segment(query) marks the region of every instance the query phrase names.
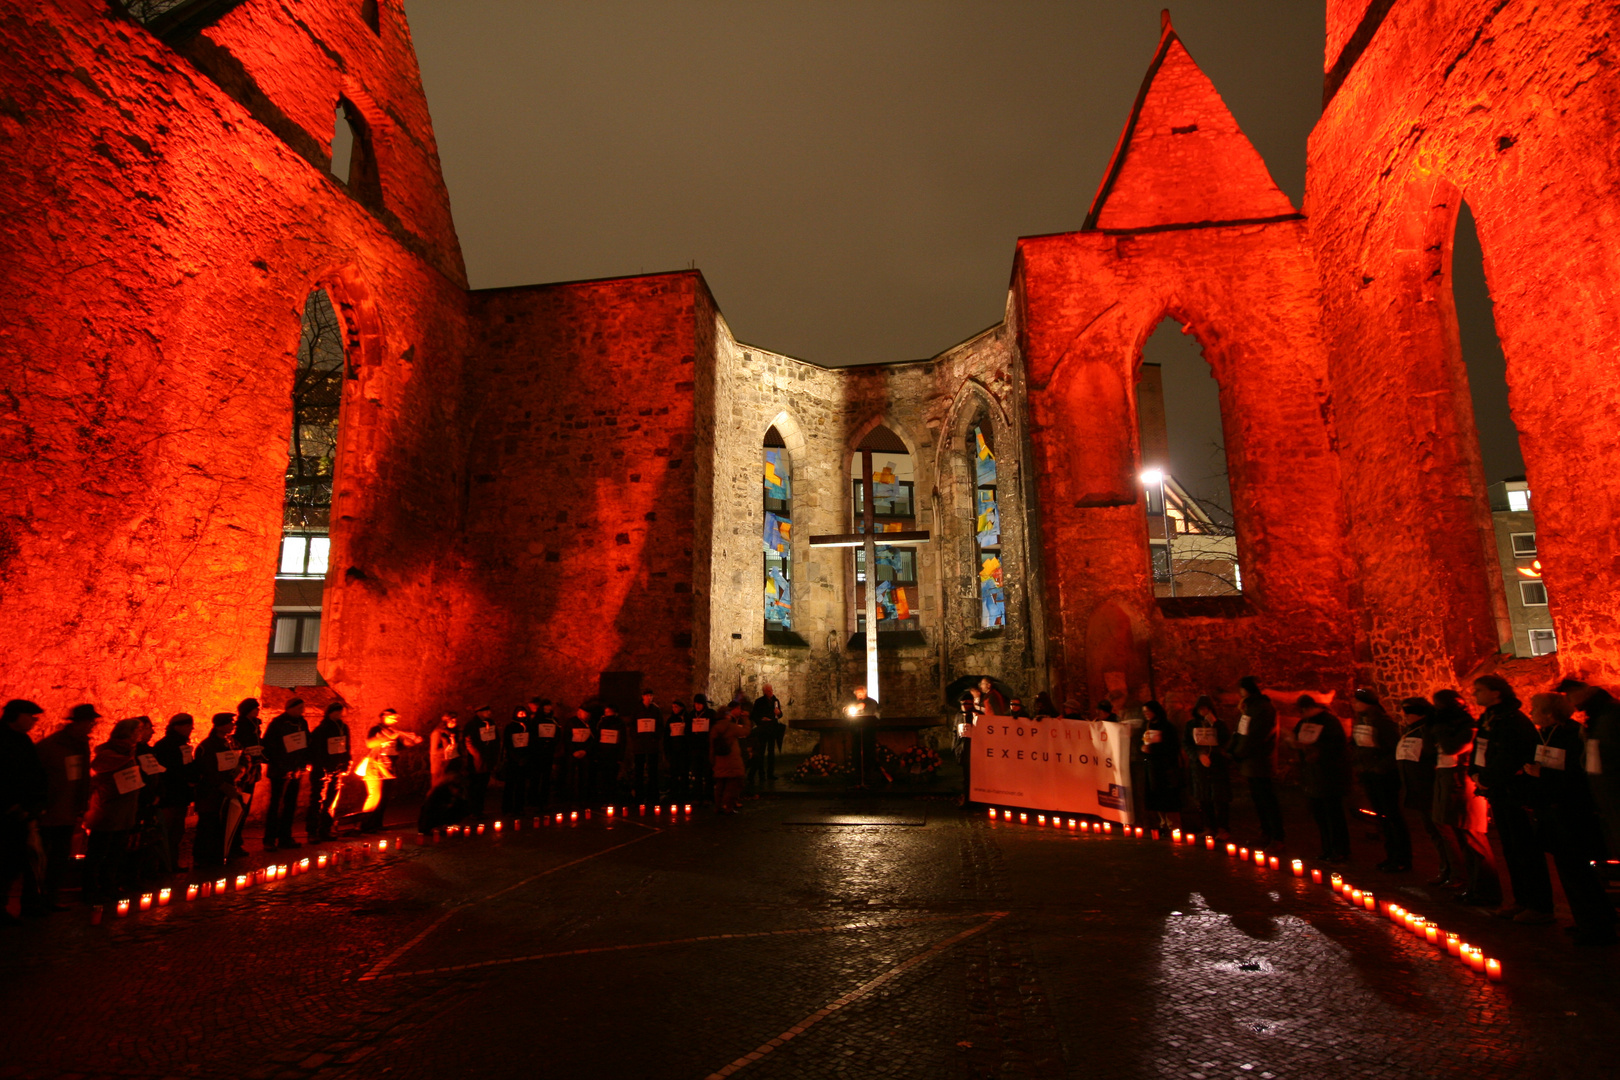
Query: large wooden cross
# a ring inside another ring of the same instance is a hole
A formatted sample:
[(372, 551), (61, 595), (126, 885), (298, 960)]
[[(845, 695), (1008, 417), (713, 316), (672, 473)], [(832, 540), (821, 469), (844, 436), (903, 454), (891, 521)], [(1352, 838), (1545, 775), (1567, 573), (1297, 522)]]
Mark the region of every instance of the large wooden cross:
[[(860, 531), (854, 533), (814, 535), (809, 538), (811, 548), (860, 547), (864, 548), (865, 582), (864, 609), (865, 618), (866, 684), (868, 696), (882, 703), (878, 685), (877, 618), (876, 588), (877, 582), (876, 548), (878, 543), (874, 520), (873, 451), (862, 447), (862, 518)], [(881, 533), (883, 545), (904, 546), (927, 542), (931, 538), (928, 530), (913, 530)]]

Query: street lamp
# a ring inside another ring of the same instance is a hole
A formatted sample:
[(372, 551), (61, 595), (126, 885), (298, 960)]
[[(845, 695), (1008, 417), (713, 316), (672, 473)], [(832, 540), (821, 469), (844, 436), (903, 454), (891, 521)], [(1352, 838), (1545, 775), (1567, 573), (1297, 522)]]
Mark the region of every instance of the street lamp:
[(1159, 490), (1166, 552), (1167, 576), (1169, 587), (1169, 595), (1173, 597), (1175, 593), (1172, 540), (1167, 501), (1165, 495), (1166, 474), (1161, 468), (1153, 467), (1144, 470), (1140, 475), (1140, 480), (1147, 488), (1157, 486)]

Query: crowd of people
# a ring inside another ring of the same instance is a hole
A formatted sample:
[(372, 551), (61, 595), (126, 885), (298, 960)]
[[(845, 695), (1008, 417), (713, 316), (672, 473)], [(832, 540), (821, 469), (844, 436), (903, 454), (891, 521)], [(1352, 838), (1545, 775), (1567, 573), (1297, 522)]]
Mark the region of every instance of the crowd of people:
[[(1275, 852), (1287, 841), (1284, 817), (1274, 784), (1280, 766), (1289, 756), (1319, 835), (1321, 861), (1341, 864), (1350, 858), (1351, 836), (1347, 802), (1357, 784), (1380, 830), (1385, 873), (1406, 874), (1414, 865), (1410, 818), (1418, 822), (1436, 856), (1440, 872), (1428, 885), (1454, 890), (1462, 903), (1486, 907), (1517, 924), (1540, 925), (1554, 922), (1549, 854), (1575, 921), (1569, 932), (1580, 944), (1603, 945), (1616, 942), (1614, 906), (1607, 897), (1605, 868), (1620, 857), (1620, 705), (1608, 691), (1571, 678), (1530, 699), (1528, 716), (1514, 688), (1501, 676), (1489, 675), (1473, 680), (1470, 705), (1455, 689), (1402, 699), (1392, 715), (1372, 690), (1355, 690), (1343, 721), (1313, 695), (1299, 695), (1285, 716), (1255, 678), (1245, 677), (1235, 719), (1225, 719), (1212, 696), (1198, 697), (1179, 728), (1158, 700), (1144, 703), (1132, 764), (1144, 811), (1166, 830), (1179, 823), (1226, 839), (1229, 833), (1234, 782), (1242, 780), (1250, 794), (1260, 846)], [(1007, 700), (988, 679), (962, 697), (963, 722), (958, 732), (959, 760), (970, 763), (971, 722), (984, 712), (1028, 718), (1119, 719), (1107, 700), (1088, 718), (1072, 699), (1061, 714), (1043, 693), (1030, 713), (1017, 698)], [(1504, 905), (1503, 875), (1512, 900)]]
[(569, 711), (537, 696), (516, 709), (503, 724), (484, 706), (465, 717), (446, 711), (426, 738), (400, 726), (398, 710), (384, 709), (356, 741), (343, 702), (332, 702), (314, 719), (297, 697), (266, 723), (256, 698), (211, 716), (199, 740), (194, 716), (177, 712), (162, 729), (147, 715), (118, 720), (98, 746), (90, 743), (103, 715), (90, 703), (73, 707), (56, 730), (34, 741), (45, 710), (29, 700), (7, 701), (0, 717), (0, 923), (17, 920), (4, 909), (20, 878), (25, 918), (68, 909), (62, 900), (76, 866), (81, 899), (92, 904), (182, 872), (188, 825), (195, 821), (189, 852), (198, 870), (221, 867), (248, 854), (242, 829), (261, 783), (266, 790), (262, 846), (269, 852), (331, 841), (342, 822), (358, 833), (379, 832), (404, 769), (400, 758), (411, 747), (426, 745), (430, 786), (417, 821), (423, 831), (490, 813), (491, 780), (501, 782), (498, 813), (508, 818), (532, 810), (637, 802), (713, 803), (724, 815), (737, 812), (746, 782), (771, 780), (785, 731), (781, 703), (768, 684), (752, 703), (740, 696), (716, 711), (703, 693), (661, 709), (647, 692), (628, 717), (596, 699)]

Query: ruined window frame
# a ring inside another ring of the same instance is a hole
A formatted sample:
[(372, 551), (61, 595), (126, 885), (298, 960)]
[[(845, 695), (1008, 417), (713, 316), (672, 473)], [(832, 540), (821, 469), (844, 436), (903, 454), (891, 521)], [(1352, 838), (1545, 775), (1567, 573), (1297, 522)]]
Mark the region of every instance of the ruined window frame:
[[(781, 577), (788, 587), (788, 600), (784, 606), (788, 618), (784, 621), (774, 621), (768, 617), (769, 606), (765, 606), (765, 617), (761, 620), (766, 637), (793, 633), (793, 607), (794, 603), (792, 534), (793, 516), (792, 456), (785, 444), (775, 445), (769, 441), (771, 432), (776, 432), (777, 443), (782, 443), (782, 438), (773, 425), (766, 435), (766, 441), (762, 449), (760, 478), (762, 494), (762, 605), (768, 605), (768, 590), (772, 584), (771, 574), (773, 555), (780, 563)], [(774, 500), (769, 494), (769, 487), (764, 478), (764, 469), (769, 463), (769, 451), (778, 451), (786, 475), (780, 476), (787, 498)], [(770, 520), (769, 515), (774, 515), (790, 527), (781, 550), (773, 552), (765, 536)]]
[[(1001, 479), (999, 459), (995, 455), (994, 429), (987, 416), (981, 415), (968, 425), (967, 465), (969, 484), (969, 514), (973, 553), (970, 569), (974, 586), (976, 616), (974, 621), (978, 632), (987, 634), (1004, 630), (1006, 626), (1006, 598), (1004, 550), (1005, 525), (1000, 498)], [(996, 586), (1001, 608), (1000, 621), (990, 621), (985, 602), (985, 584), (982, 577), (987, 555), (995, 557), (1003, 575)], [(995, 507), (997, 526), (995, 546), (987, 546), (981, 542), (981, 533), (978, 527), (982, 491), (990, 491), (989, 505)], [(979, 444), (982, 439), (994, 472), (994, 484), (981, 483), (979, 473)]]

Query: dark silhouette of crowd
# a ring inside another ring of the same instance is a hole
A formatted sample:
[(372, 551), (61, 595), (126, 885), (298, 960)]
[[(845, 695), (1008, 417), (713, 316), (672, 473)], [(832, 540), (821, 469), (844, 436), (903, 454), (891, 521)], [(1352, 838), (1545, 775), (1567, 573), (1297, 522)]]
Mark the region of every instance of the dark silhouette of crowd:
[[(443, 714), (426, 738), (401, 726), (399, 712), (386, 708), (358, 739), (342, 702), (329, 703), (314, 720), (297, 697), (266, 722), (256, 698), (211, 716), (199, 740), (194, 716), (177, 712), (158, 731), (147, 715), (118, 720), (101, 743), (91, 746), (102, 715), (93, 704), (75, 705), (54, 730), (35, 741), (45, 710), (21, 698), (5, 704), (0, 731), (0, 922), (17, 922), (5, 907), (20, 880), (23, 918), (67, 910), (63, 895), (76, 877), (82, 900), (95, 905), (188, 871), (186, 852), (197, 872), (214, 871), (248, 855), (243, 830), (259, 789), (264, 788), (263, 849), (269, 853), (325, 843), (341, 833), (379, 833), (400, 780), (417, 772), (401, 762), (411, 748), (426, 745), (429, 787), (417, 819), (423, 833), (468, 819), (630, 803), (714, 804), (721, 813), (736, 812), (745, 779), (775, 779), (775, 755), (785, 732), (781, 704), (768, 685), (752, 703), (740, 695), (717, 711), (702, 693), (662, 709), (647, 692), (627, 715), (595, 698), (571, 710), (536, 696), (499, 722), (490, 706)], [(499, 781), (498, 807), (491, 798), (492, 781)]]

